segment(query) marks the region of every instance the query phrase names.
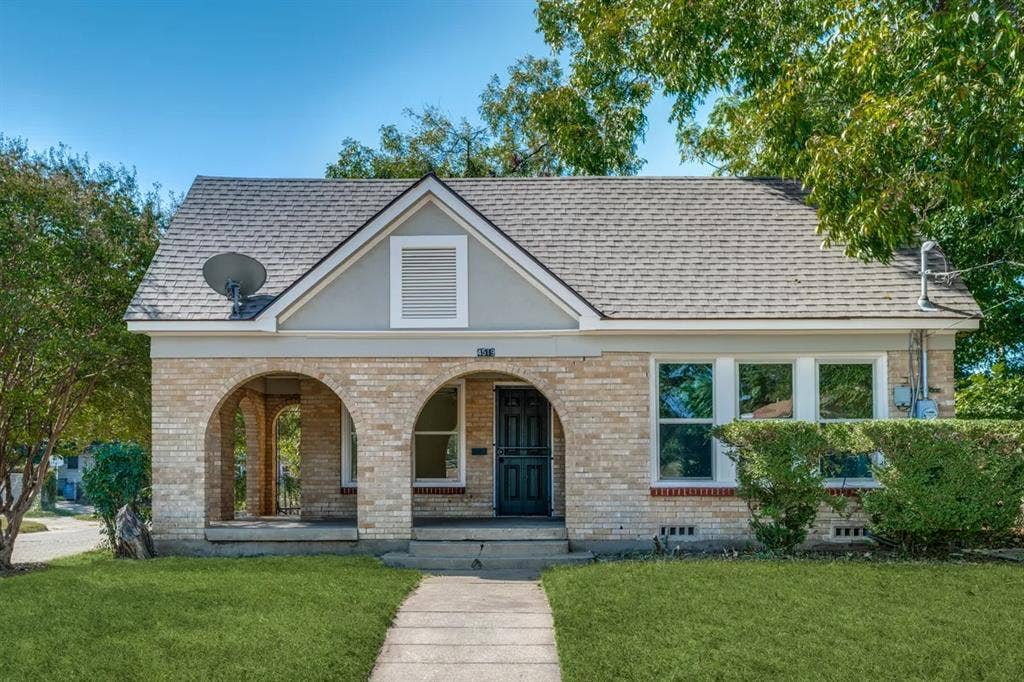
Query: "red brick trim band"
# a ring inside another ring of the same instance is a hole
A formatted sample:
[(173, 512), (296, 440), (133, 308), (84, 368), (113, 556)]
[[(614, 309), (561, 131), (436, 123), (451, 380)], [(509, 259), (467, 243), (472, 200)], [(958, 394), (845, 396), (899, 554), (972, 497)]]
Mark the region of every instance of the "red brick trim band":
[(460, 495), (465, 493), (465, 487), (413, 487), (413, 494), (418, 495)]
[(357, 487), (353, 486), (343, 486), (340, 490), (340, 495), (353, 495), (357, 494)]
[(862, 493), (872, 489), (871, 488), (865, 487), (838, 488), (830, 487), (828, 489), (829, 494), (833, 496), (856, 497)]
[(697, 487), (693, 486), (689, 487), (651, 487), (650, 492), (651, 496), (658, 497), (733, 497), (736, 493), (735, 487)]

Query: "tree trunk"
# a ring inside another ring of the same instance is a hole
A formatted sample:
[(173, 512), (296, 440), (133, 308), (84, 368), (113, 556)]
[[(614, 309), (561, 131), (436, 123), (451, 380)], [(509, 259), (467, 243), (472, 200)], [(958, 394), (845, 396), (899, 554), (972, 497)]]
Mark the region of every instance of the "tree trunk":
[(115, 522), (115, 534), (116, 538), (114, 550), (116, 557), (140, 559), (152, 558), (154, 554), (151, 536), (146, 525), (130, 505), (126, 505), (118, 511)]

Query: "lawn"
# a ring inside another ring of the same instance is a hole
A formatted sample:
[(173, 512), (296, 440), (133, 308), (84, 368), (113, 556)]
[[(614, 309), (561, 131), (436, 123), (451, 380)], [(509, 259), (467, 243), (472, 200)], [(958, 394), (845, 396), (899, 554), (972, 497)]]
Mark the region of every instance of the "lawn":
[[(43, 523), (35, 521), (31, 521), (23, 518), (19, 530), (19, 534), (42, 532), (49, 530)], [(7, 525), (6, 518), (0, 517), (0, 528), (6, 529)]]
[(575, 568), (556, 568), (544, 573), (543, 584), (553, 608), (563, 675), (565, 680), (742, 679), (781, 677), (792, 679), (1020, 679), (1024, 666), (1024, 569), (1015, 565), (801, 561), (692, 560), (686, 561), (607, 563)]
[(420, 579), (416, 572), (387, 569), (374, 559), (359, 557), (285, 557), (238, 559), (165, 558), (142, 562), (116, 561), (97, 552), (52, 563), (49, 568), (0, 580), (0, 643), (0, 678), (23, 680), (62, 679), (328, 679), (365, 680), (370, 673), (388, 626), (401, 601)]

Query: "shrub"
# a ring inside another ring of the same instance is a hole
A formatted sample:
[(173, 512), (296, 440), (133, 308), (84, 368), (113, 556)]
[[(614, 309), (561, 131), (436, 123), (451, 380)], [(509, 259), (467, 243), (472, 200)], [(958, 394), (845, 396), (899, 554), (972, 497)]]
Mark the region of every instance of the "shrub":
[(98, 514), (104, 522), (111, 547), (117, 547), (115, 535), (115, 519), (118, 511), (127, 504), (146, 519), (149, 514), (147, 494), (150, 478), (150, 458), (139, 444), (112, 442), (99, 445), (94, 451), (94, 462), (83, 474), (83, 485)]
[(731, 447), (729, 457), (737, 463), (738, 495), (746, 501), (751, 513), (751, 527), (755, 536), (768, 550), (789, 551), (804, 541), (815, 520), (820, 505), (825, 504), (840, 512), (845, 507), (845, 499), (831, 495), (824, 486), (820, 470), (821, 459), (832, 451), (821, 427), (814, 423), (798, 421), (736, 421), (714, 429), (715, 436)]
[(870, 529), (873, 534), (909, 550), (937, 549), (942, 547), (981, 545), (1003, 540), (1021, 525), (1021, 504), (1024, 497), (1024, 421), (886, 420), (857, 424), (857, 430), (884, 456), (885, 464), (874, 471), (883, 487), (862, 494), (863, 505), (870, 518)]

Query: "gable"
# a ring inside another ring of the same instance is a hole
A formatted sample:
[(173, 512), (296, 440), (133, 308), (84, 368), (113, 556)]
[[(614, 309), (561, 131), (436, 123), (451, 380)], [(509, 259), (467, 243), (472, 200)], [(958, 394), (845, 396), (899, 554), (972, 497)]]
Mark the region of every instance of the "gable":
[(391, 238), (446, 236), (466, 238), (466, 259), (467, 325), (461, 328), (478, 331), (503, 330), (558, 330), (579, 328), (577, 319), (554, 301), (539, 286), (483, 242), (479, 236), (466, 229), (432, 200), (424, 203), (364, 252), (354, 254), (340, 273), (278, 322), (282, 330), (339, 331), (381, 331), (393, 329), (391, 315), (392, 277)]

